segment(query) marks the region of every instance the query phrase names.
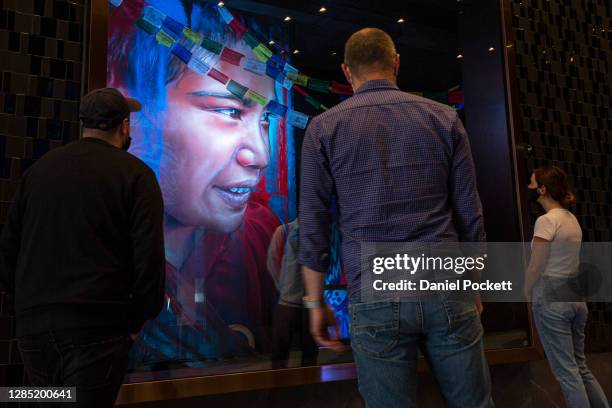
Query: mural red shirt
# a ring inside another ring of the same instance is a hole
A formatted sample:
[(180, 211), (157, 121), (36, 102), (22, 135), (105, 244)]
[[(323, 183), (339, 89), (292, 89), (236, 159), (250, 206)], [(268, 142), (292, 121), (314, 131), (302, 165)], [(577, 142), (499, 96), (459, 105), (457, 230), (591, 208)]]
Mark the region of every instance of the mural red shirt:
[(179, 269), (167, 262), (166, 304), (157, 319), (147, 323), (141, 333), (132, 356), (133, 365), (169, 361), (198, 361), (228, 357), (235, 357), (268, 350), (269, 338), (273, 308), (278, 296), (272, 277), (266, 268), (266, 256), (271, 237), (280, 222), (270, 209), (252, 201), (247, 207), (242, 226), (232, 234), (207, 233), (196, 244)]

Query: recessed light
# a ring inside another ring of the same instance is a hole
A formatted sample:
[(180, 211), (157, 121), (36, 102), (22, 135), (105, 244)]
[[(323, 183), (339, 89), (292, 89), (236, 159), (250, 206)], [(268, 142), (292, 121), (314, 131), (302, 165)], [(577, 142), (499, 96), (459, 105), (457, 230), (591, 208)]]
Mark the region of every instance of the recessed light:
[(286, 16), (284, 19), (285, 22), (288, 22), (292, 20), (293, 19), (289, 16)]
[(487, 50), (490, 52), (496, 51), (495, 50), (495, 48), (493, 47), (491, 47)]
[(270, 45), (274, 45), (275, 43), (275, 41), (274, 40), (270, 40), (268, 44)]
[(293, 52), (294, 56), (296, 54), (299, 54), (300, 51), (297, 49), (296, 48)]
[(322, 6), (319, 10), (320, 13), (325, 13), (327, 11), (326, 7)]
[(397, 23), (403, 23), (405, 22), (404, 18), (399, 18), (397, 21)]
[(332, 52), (331, 54), (332, 56), (336, 56), (338, 54), (336, 52)]
[(458, 59), (463, 59), (464, 58), (463, 54), (459, 54), (455, 57)]
[(224, 5), (225, 5), (223, 1), (220, 1), (218, 4), (219, 7), (224, 7)]

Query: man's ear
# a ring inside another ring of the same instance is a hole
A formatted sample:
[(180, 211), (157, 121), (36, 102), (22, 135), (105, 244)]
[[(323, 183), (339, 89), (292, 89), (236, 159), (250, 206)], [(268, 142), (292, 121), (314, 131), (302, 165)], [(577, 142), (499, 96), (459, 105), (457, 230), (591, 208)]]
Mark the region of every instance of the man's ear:
[(343, 63), (342, 65), (341, 63), (341, 67), (347, 81), (352, 85), (352, 75), (347, 65)]
[(122, 129), (122, 132), (125, 134), (129, 134), (130, 122), (129, 118), (124, 118), (121, 125)]
[(394, 75), (397, 77), (399, 73), (400, 63), (400, 54), (396, 54), (395, 69)]

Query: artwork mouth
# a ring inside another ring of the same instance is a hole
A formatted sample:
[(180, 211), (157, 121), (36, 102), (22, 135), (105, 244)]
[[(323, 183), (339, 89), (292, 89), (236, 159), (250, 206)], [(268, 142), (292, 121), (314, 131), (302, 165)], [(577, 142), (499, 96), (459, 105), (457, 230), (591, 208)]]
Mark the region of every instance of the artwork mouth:
[(215, 186), (214, 189), (226, 204), (232, 208), (239, 210), (243, 209), (247, 203), (254, 188), (255, 183), (241, 183), (239, 184), (220, 186)]

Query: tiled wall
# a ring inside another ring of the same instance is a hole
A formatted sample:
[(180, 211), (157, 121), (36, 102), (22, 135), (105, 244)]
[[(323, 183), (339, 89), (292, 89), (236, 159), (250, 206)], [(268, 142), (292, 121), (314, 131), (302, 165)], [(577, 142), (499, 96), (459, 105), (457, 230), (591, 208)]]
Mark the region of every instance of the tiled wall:
[[(83, 1), (70, 2), (59, 0), (0, 0), (0, 224), (4, 224), (15, 189), (17, 181), (24, 170), (47, 151), (64, 143), (78, 138), (79, 129), (78, 116), (78, 101), (81, 90), (83, 30), (84, 12)], [(12, 338), (14, 330), (14, 321), (11, 303), (5, 295), (0, 292), (0, 385), (22, 385), (23, 372), (15, 342)]]
[[(612, 11), (609, 0), (512, 0), (512, 9), (517, 61), (516, 71), (520, 90), (520, 113), (522, 117), (522, 140), (534, 147), (533, 155), (525, 162), (527, 174), (541, 164), (552, 163), (561, 167), (572, 177), (577, 198), (575, 213), (582, 227), (585, 241), (612, 241), (612, 80), (609, 73), (612, 67)], [(610, 350), (612, 346), (612, 307), (607, 304), (590, 304), (591, 313), (587, 336), (590, 351)]]

